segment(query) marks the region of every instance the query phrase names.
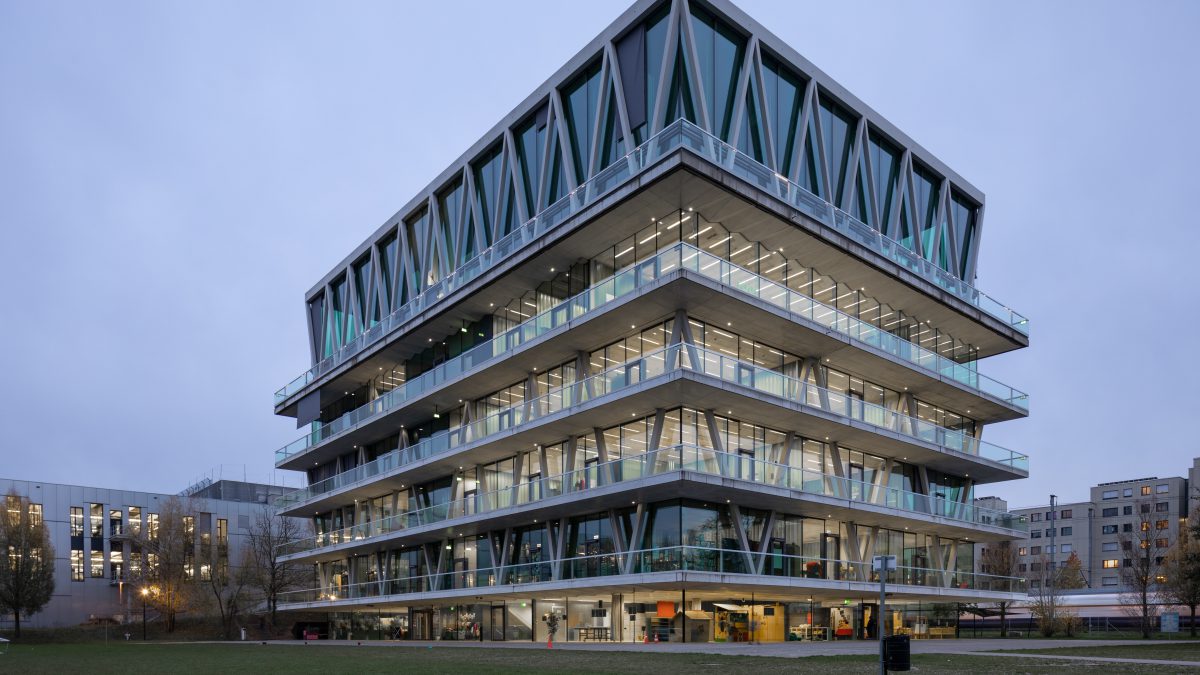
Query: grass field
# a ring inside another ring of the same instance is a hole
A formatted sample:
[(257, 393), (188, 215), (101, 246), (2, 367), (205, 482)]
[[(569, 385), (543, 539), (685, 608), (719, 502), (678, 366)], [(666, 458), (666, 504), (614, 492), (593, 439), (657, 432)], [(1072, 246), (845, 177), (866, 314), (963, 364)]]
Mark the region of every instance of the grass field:
[[(208, 644), (145, 645), (120, 643), (107, 645), (85, 644), (13, 645), (8, 654), (0, 656), (0, 671), (27, 674), (96, 673), (273, 673), (304, 674), (417, 672), (424, 674), (579, 673), (641, 673), (702, 675), (708, 673), (858, 673), (877, 673), (877, 663), (872, 656), (781, 658), (770, 657), (561, 650), (458, 648)], [(1068, 673), (1103, 668), (1104, 673), (1162, 673), (1162, 666), (1095, 663), (1014, 657), (933, 654), (913, 656), (914, 673)], [(1122, 648), (1124, 656), (1130, 656), (1130, 648)], [(1186, 658), (1181, 656), (1156, 656), (1160, 658)]]
[(1050, 647), (1027, 650), (995, 650), (1029, 654), (1048, 654), (1070, 656), (1087, 656), (1111, 658), (1156, 659), (1188, 661), (1200, 661), (1200, 643), (1176, 643), (1165, 641), (1157, 641), (1142, 645), (1107, 646), (1085, 647), (1073, 647), (1067, 646), (1054, 648)]

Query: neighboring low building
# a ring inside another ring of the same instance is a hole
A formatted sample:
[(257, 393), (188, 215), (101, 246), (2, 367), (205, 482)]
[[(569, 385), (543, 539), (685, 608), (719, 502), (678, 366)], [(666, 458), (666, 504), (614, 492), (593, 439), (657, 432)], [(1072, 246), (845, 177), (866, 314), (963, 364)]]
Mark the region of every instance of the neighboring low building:
[[(154, 528), (162, 504), (174, 497), (189, 500), (194, 515), (197, 547), (206, 539), (217, 545), (227, 542), (230, 559), (237, 560), (258, 514), (286, 489), (282, 487), (226, 480), (195, 485), (178, 495), (8, 479), (0, 479), (0, 490), (5, 496), (13, 492), (29, 501), (48, 527), (55, 554), (55, 588), (52, 600), (41, 612), (22, 619), (22, 627), (51, 627), (75, 625), (103, 619), (123, 621), (142, 611), (133, 583), (142, 560), (138, 540), (145, 528)], [(12, 616), (0, 616), (0, 625), (11, 625)]]

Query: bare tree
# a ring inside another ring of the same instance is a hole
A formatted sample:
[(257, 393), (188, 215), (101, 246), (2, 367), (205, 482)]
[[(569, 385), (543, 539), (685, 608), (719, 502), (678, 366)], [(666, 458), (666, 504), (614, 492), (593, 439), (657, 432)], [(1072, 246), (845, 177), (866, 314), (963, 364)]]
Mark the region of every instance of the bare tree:
[(1157, 585), (1165, 580), (1161, 564), (1169, 548), (1168, 534), (1169, 518), (1156, 518), (1150, 500), (1137, 500), (1134, 505), (1137, 517), (1130, 532), (1122, 532), (1118, 538), (1122, 552), (1126, 557), (1121, 561), (1120, 574), (1123, 590), (1121, 601), (1133, 615), (1139, 619), (1139, 628), (1144, 639), (1150, 638), (1153, 617), (1155, 613), (1155, 597)]
[(244, 602), (247, 583), (250, 579), (249, 569), (246, 564), (250, 558), (249, 550), (243, 551), (243, 559), (238, 561), (236, 565), (231, 565), (227, 544), (219, 542), (208, 546), (201, 546), (200, 567), (200, 583), (194, 589), (198, 594), (204, 596), (201, 602), (215, 608), (220, 618), (222, 634), (225, 639), (233, 639), (233, 628)]
[(1197, 605), (1200, 605), (1200, 540), (1188, 533), (1200, 517), (1200, 513), (1194, 510), (1190, 517), (1191, 524), (1189, 528), (1181, 531), (1178, 541), (1171, 548), (1161, 569), (1161, 575), (1165, 578), (1158, 586), (1163, 602), (1188, 607), (1190, 612), (1190, 633), (1193, 638), (1197, 635), (1195, 622)]
[[(1018, 551), (1011, 541), (1003, 541), (987, 547), (982, 550), (980, 562), (981, 571), (985, 574), (1003, 577), (1015, 577), (1018, 572), (1019, 559)], [(1008, 624), (1007, 619), (1009, 613), (1013, 607), (1013, 601), (1001, 601), (995, 605), (1000, 617), (1000, 637), (1007, 637)]]
[(1030, 613), (1037, 619), (1039, 632), (1048, 637), (1060, 632), (1073, 633), (1076, 627), (1077, 615), (1063, 608), (1064, 591), (1080, 588), (1083, 584), (1080, 561), (1073, 552), (1061, 567), (1055, 569), (1047, 555), (1042, 554), (1031, 570), (1031, 580), (1035, 581), (1031, 594), (1034, 599), (1029, 604)]
[(283, 593), (290, 590), (311, 586), (314, 581), (312, 566), (288, 561), (281, 561), (278, 556), (285, 552), (281, 547), (295, 542), (310, 534), (296, 519), (275, 514), (270, 508), (264, 507), (257, 515), (248, 535), (249, 541), (247, 565), (250, 585), (261, 592), (268, 608), (271, 625), (276, 623), (278, 598)]
[(195, 578), (196, 569), (195, 548), (195, 518), (193, 510), (177, 496), (162, 502), (157, 520), (144, 529), (139, 538), (139, 543), (146, 556), (142, 569), (140, 581), (147, 590), (147, 602), (158, 610), (166, 619), (167, 632), (174, 632), (177, 614), (187, 610), (194, 593), (189, 591), (188, 582)]
[(35, 513), (28, 501), (11, 491), (7, 496), (4, 512), (0, 516), (0, 579), (0, 610), (13, 613), (15, 636), (21, 637), (21, 615), (29, 616), (41, 610), (50, 600), (55, 586), (53, 573), (54, 553), (46, 526), (42, 520), (40, 511)]

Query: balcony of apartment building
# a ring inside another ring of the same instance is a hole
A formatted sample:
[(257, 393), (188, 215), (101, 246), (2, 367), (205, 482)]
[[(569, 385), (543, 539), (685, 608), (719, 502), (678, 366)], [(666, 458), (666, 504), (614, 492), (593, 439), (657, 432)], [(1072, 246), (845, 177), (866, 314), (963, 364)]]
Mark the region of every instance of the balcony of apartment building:
[[(474, 464), (517, 444), (548, 444), (586, 428), (607, 426), (641, 410), (671, 407), (671, 402), (709, 405), (714, 410), (738, 410), (763, 424), (786, 428), (812, 438), (832, 438), (838, 442), (868, 446), (907, 461), (969, 474), (975, 470), (975, 480), (982, 482), (1024, 475), (1028, 468), (1025, 456), (981, 440), (961, 416), (954, 415), (958, 428), (946, 428), (928, 415), (904, 414), (914, 408), (940, 409), (880, 387), (882, 405), (866, 400), (859, 391), (829, 388), (830, 369), (819, 363), (795, 361), (775, 370), (695, 344), (692, 340), (658, 334), (658, 342), (673, 342), (594, 374), (549, 388), (535, 397), (536, 387), (517, 387), (516, 404), (486, 407), (487, 400), (470, 402), (445, 414), (457, 417), (454, 427), (407, 445), (409, 434), (400, 434), (402, 446), (288, 496), (290, 503), (304, 503), (321, 494), (343, 494), (349, 486), (373, 485), (379, 481), (432, 473), (462, 464), (468, 452)], [(690, 328), (690, 321), (683, 317), (673, 323)]]
[[(1027, 345), (1027, 320), (890, 239), (696, 129), (681, 120), (610, 168), (613, 175), (602, 173), (384, 317), (369, 321), (351, 318), (358, 323), (332, 353), (275, 395), (279, 414), (296, 414), (299, 400), (320, 391), (323, 404), (339, 390), (348, 390), (369, 373), (444, 335), (446, 325), (488, 314), (489, 306), (517, 295), (551, 268), (565, 268), (622, 238), (638, 235), (648, 223), (662, 222), (664, 212), (698, 213), (774, 253), (800, 251), (824, 273), (850, 288), (871, 290), (881, 303), (910, 309), (932, 325), (974, 347), (976, 359)], [(709, 275), (709, 283), (738, 278), (732, 285), (767, 289), (766, 304), (806, 312), (789, 298), (783, 306), (774, 295), (788, 286), (754, 270), (730, 270), (728, 274)], [(766, 277), (767, 284), (742, 280), (743, 271)], [(825, 313), (815, 306), (809, 312), (811, 321), (823, 321)], [(847, 331), (859, 330), (847, 319)]]
[[(675, 444), (604, 462), (589, 462), (582, 468), (541, 477), (542, 465), (538, 463), (531, 479), (495, 489), (482, 489), (477, 470), (461, 471), (398, 496), (355, 499), (346, 517), (359, 520), (358, 524), (326, 530), (313, 537), (289, 544), (281, 551), (284, 559), (330, 560), (387, 546), (410, 545), (440, 538), (448, 531), (460, 536), (590, 513), (597, 510), (672, 498), (687, 498), (734, 504), (733, 509), (745, 508), (780, 512), (798, 509), (864, 527), (883, 527), (982, 542), (1027, 535), (1028, 529), (1023, 517), (970, 504), (969, 490), (959, 489), (954, 497), (934, 489), (932, 494), (892, 486), (896, 475), (891, 462), (875, 457), (848, 462), (849, 474), (833, 465), (828, 472), (805, 467), (821, 463), (802, 459), (799, 466), (754, 457), (754, 451), (727, 452), (690, 444)], [(345, 502), (331, 499), (306, 504), (315, 513), (338, 511)], [(511, 476), (490, 472), (486, 484), (507, 483)], [(429, 505), (426, 496), (439, 491), (445, 501)], [(629, 449), (613, 448), (614, 454), (629, 454)], [(862, 455), (844, 448), (839, 453)], [(516, 460), (516, 473), (521, 475), (520, 460)]]
[[(1028, 396), (980, 373), (972, 357), (978, 349), (872, 298), (863, 288), (855, 289), (761, 247), (715, 231), (724, 248), (716, 254), (714, 241), (676, 236), (676, 242), (641, 252), (645, 257), (638, 263), (607, 274), (581, 292), (565, 297), (537, 299), (550, 307), (539, 312), (522, 306), (513, 312), (521, 321), (414, 377), (397, 383), (371, 400), (326, 421), (276, 453), (282, 468), (300, 469), (322, 459), (321, 447), (340, 439), (341, 445), (370, 436), (372, 424), (392, 424), (405, 414), (455, 406), (459, 400), (471, 400), (488, 387), (556, 363), (654, 320), (662, 312), (680, 308), (692, 317), (733, 328), (750, 339), (787, 345), (790, 350), (855, 372), (866, 372), (894, 390), (920, 392), (924, 401), (966, 409), (982, 423), (1011, 419), (1027, 413)], [(748, 250), (763, 271), (776, 270), (775, 278), (754, 273), (728, 259), (745, 258)], [(371, 397), (360, 382), (337, 403)], [(702, 220), (692, 227), (695, 232), (714, 230), (714, 224)], [(397, 364), (376, 367), (381, 372), (398, 370)], [(680, 213), (675, 223), (694, 217)], [(625, 250), (620, 243), (609, 256)], [(893, 326), (904, 321), (903, 333)], [(656, 228), (671, 227), (660, 220)], [(658, 231), (642, 238), (656, 238)]]

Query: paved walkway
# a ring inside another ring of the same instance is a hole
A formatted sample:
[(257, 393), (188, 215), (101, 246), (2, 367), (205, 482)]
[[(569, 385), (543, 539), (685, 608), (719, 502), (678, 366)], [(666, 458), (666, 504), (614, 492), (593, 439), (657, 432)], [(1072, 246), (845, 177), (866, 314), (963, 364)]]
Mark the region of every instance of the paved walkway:
[[(655, 644), (590, 642), (556, 643), (553, 649), (595, 651), (668, 652), (682, 652), (748, 656), (795, 657), (878, 654), (878, 643), (871, 641), (834, 641), (830, 642), (784, 642), (757, 644), (737, 643), (661, 643)], [(1095, 647), (1144, 646), (1148, 643), (1142, 640), (1074, 640), (1061, 642), (1032, 639), (958, 639), (954, 640), (915, 640), (910, 643), (914, 654), (953, 654), (1083, 661), (1091, 663), (1133, 663), (1193, 667), (1200, 668), (1200, 661), (1189, 661), (1015, 653), (995, 651), (999, 649), (1014, 650)], [(319, 647), (372, 646), (420, 648), (430, 647), (472, 649), (480, 648), (523, 649), (546, 649), (546, 644), (522, 641), (488, 642), (464, 641), (373, 641), (320, 640), (308, 643)], [(300, 641), (292, 640), (271, 643), (298, 646), (306, 644)]]

